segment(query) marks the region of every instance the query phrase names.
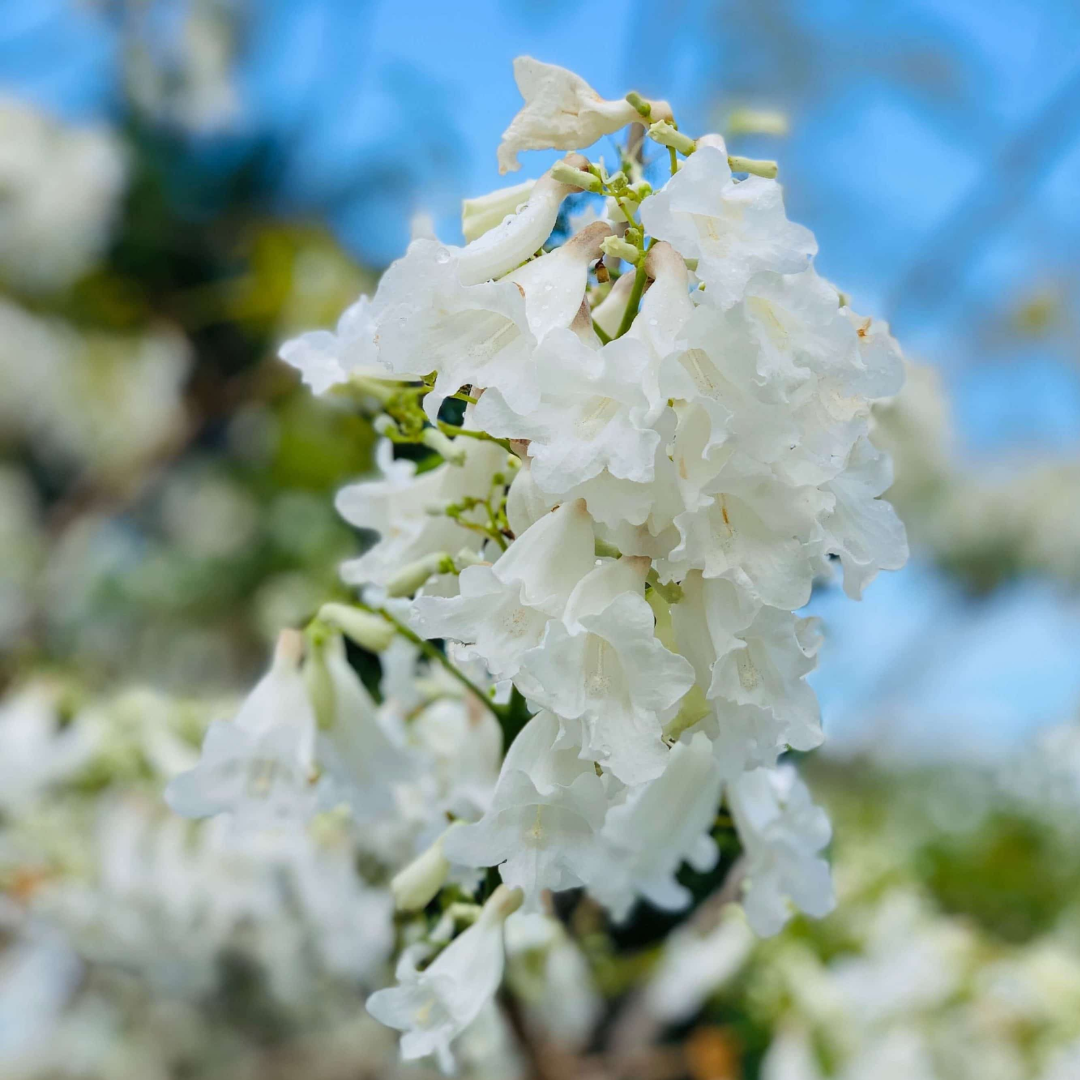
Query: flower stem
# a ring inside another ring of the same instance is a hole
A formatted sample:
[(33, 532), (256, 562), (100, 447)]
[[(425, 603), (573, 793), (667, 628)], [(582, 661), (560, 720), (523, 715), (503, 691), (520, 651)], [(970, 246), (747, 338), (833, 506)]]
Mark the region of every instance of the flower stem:
[(624, 335), (630, 328), (636, 316), (645, 284), (646, 274), (643, 258), (635, 270), (635, 276), (632, 288), (622, 320), (614, 337), (618, 338)]
[(456, 679), (482, 703), (490, 710), (502, 726), (504, 722), (503, 710), (497, 705), (458, 668), (445, 654), (430, 642), (419, 636), (384, 607), (374, 608), (362, 603), (356, 603), (359, 608), (381, 616), (394, 626), (398, 633), (417, 647), (425, 657), (442, 665), (446, 671)]
[(470, 430), (439, 420), (436, 425), (444, 434), (455, 437), (462, 436), (495, 443), (503, 447), (508, 452), (513, 452), (508, 440), (494, 437), (485, 432)]

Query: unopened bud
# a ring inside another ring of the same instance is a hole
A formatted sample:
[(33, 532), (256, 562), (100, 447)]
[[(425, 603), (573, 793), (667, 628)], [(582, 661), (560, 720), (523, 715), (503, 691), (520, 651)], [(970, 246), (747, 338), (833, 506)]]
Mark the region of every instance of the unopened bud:
[(615, 194), (620, 194), (628, 190), (629, 186), (625, 173), (620, 170), (607, 178), (607, 185)]
[(382, 652), (391, 644), (397, 632), (395, 627), (382, 616), (340, 603), (328, 603), (323, 605), (318, 614), (320, 620), (340, 630), (357, 645), (371, 652)]
[(602, 192), (602, 183), (599, 178), (583, 170), (577, 169), (563, 161), (555, 163), (550, 172), (551, 177), (558, 182), (592, 192), (597, 193)]
[(437, 552), (409, 564), (397, 572), (386, 585), (386, 595), (391, 598), (410, 596), (423, 586), (432, 575), (439, 573), (453, 573), (455, 568), (449, 555), (444, 552)]
[(356, 390), (365, 395), (375, 398), (381, 402), (385, 403), (393, 396), (397, 388), (387, 381), (360, 374), (352, 374), (350, 378), (351, 383)]
[(605, 255), (632, 263), (636, 263), (642, 252), (633, 244), (627, 242), (618, 236), (608, 236), (602, 241), (600, 246)]
[(485, 564), (486, 560), (479, 553), (464, 547), (454, 557), (454, 562), (459, 571), (469, 566)]
[(295, 629), (285, 629), (280, 632), (277, 639), (273, 659), (274, 667), (296, 668), (304, 654), (304, 641), (303, 634)]
[(447, 880), (450, 864), (441, 849), (449, 828), (425, 851), (411, 862), (392, 878), (390, 886), (397, 910), (407, 912), (422, 910), (436, 896)]
[(730, 135), (753, 134), (763, 134), (777, 136), (788, 135), (789, 125), (787, 116), (779, 110), (760, 110), (748, 108), (736, 108), (729, 114), (727, 128)]
[(614, 197), (608, 196), (605, 201), (605, 215), (610, 222), (617, 224), (624, 223), (628, 220), (623, 211)]
[(733, 155), (729, 155), (728, 162), (732, 172), (741, 172), (769, 179), (775, 179), (778, 173), (778, 165), (776, 161), (760, 160)]
[(325, 659), (323, 647), (319, 645), (310, 649), (303, 673), (308, 694), (319, 728), (325, 730), (330, 729), (334, 723), (336, 708), (334, 684)]
[(679, 131), (666, 121), (658, 121), (649, 126), (648, 135), (659, 144), (670, 147), (687, 156), (693, 153), (696, 148), (695, 141)]
[(521, 888), (509, 888), (504, 884), (500, 884), (484, 904), (478, 921), (487, 923), (503, 921), (520, 908), (524, 898), (524, 894)]
[(423, 430), (421, 437), (422, 443), (439, 454), (451, 465), (460, 466), (464, 464), (466, 459), (466, 453), (463, 447), (458, 447), (454, 441), (437, 428), (433, 427), (428, 427)]
[(461, 217), (463, 234), (468, 244), (504, 221), (508, 215), (515, 214), (521, 205), (527, 202), (535, 181), (530, 180), (523, 183), (495, 191), (487, 195), (472, 199), (463, 200)]
[(643, 117), (647, 119), (651, 118), (651, 103), (635, 91), (631, 91), (625, 95), (625, 100)]

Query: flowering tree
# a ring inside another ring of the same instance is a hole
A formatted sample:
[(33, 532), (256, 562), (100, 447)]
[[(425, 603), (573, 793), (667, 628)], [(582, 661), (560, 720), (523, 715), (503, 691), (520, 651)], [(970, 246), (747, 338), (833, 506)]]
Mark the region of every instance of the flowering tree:
[[(834, 900), (824, 849), (830, 825), (782, 754), (813, 749), (822, 738), (815, 696), (805, 681), (821, 641), (815, 621), (794, 615), (837, 559), (853, 599), (880, 570), (901, 567), (907, 552), (903, 526), (879, 496), (891, 483), (889, 460), (867, 439), (871, 402), (897, 394), (903, 377), (900, 351), (883, 324), (861, 316), (813, 269), (814, 236), (786, 219), (775, 164), (730, 156), (720, 136), (682, 133), (666, 101), (605, 101), (571, 72), (520, 57), (514, 69), (525, 102), (498, 148), (501, 171), (516, 170), (519, 151), (551, 147), (572, 151), (539, 180), (466, 203), (463, 248), (422, 235), (331, 331), (309, 332), (281, 349), (316, 393), (349, 397), (378, 412), (380, 476), (342, 489), (337, 506), (345, 518), (379, 539), (341, 571), (360, 601), (326, 604), (303, 633), (283, 630), (271, 668), (232, 720), (211, 725), (197, 766), (170, 784), (170, 805), (187, 816), (228, 815), (240, 835), (285, 834), (325, 810), (347, 814), (357, 850), (390, 875), (399, 918), (397, 982), (367, 999), (371, 1015), (402, 1032), (403, 1058), (433, 1056), (450, 1071), (453, 1041), (489, 1010), (504, 973), (504, 930), (551, 918), (553, 893), (582, 888), (619, 922), (639, 900), (676, 912), (692, 899), (675, 875), (684, 862), (704, 873), (718, 864), (717, 830), (734, 828), (742, 849), (737, 882), (753, 930), (775, 934), (795, 909), (823, 916)], [(345, 638), (382, 657), (379, 703), (347, 660)], [(632, 134), (614, 171), (575, 152), (630, 125)], [(563, 244), (551, 243), (565, 200), (578, 192), (598, 197)], [(655, 191), (640, 161), (641, 128), (667, 155), (671, 176)]]

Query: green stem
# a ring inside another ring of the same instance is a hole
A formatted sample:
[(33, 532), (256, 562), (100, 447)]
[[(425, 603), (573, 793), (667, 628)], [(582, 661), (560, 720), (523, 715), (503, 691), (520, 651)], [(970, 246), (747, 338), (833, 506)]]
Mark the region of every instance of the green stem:
[(643, 258), (635, 270), (635, 278), (623, 317), (615, 337), (618, 338), (624, 335), (630, 328), (636, 316), (645, 284), (646, 274)]
[(491, 711), (500, 724), (504, 724), (503, 710), (497, 705), (482, 691), (441, 651), (428, 641), (418, 635), (385, 608), (373, 608), (359, 602), (356, 606), (382, 617), (392, 624), (400, 635), (417, 647), (425, 657), (442, 665), (446, 671), (456, 679)]
[(668, 147), (670, 163), (670, 172), (673, 177), (678, 170), (678, 163), (677, 152), (674, 147)]
[(508, 440), (496, 438), (485, 432), (466, 429), (440, 420), (437, 424), (438, 428), (445, 434), (453, 437), (462, 436), (495, 443), (503, 447), (508, 452), (513, 452)]
[(612, 339), (597, 322), (593, 319), (593, 329), (603, 344), (609, 343)]

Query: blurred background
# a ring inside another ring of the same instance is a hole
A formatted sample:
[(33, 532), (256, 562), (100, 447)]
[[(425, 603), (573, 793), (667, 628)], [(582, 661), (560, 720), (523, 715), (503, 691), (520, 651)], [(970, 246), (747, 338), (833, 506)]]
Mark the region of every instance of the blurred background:
[[(536, 999), (533, 1057), (477, 1052), (469, 1075), (763, 1077), (767, 1080), (950, 1078), (1066, 1080), (1080, 1075), (1080, 346), (1076, 299), (1080, 283), (1080, 9), (1068, 0), (804, 3), (780, 0), (605, 5), (505, 0), (0, 0), (0, 843), (0, 1076), (35, 1078), (393, 1076), (393, 1041), (363, 1018), (357, 976), (319, 957), (327, 912), (300, 903), (237, 900), (210, 920), (172, 902), (176, 888), (219, 896), (224, 866), (212, 848), (194, 866), (163, 856), (134, 872), (136, 834), (157, 828), (157, 793), (213, 716), (259, 672), (274, 634), (340, 591), (335, 567), (358, 543), (331, 505), (334, 489), (368, 469), (374, 435), (355, 412), (313, 399), (274, 354), (284, 337), (332, 322), (405, 246), (414, 214), (430, 215), (442, 240), (460, 243), (460, 200), (500, 187), (494, 147), (518, 105), (510, 61), (521, 52), (575, 69), (608, 98), (632, 89), (670, 100), (684, 129), (724, 131), (734, 152), (779, 160), (789, 215), (818, 234), (820, 271), (851, 294), (858, 310), (889, 320), (912, 365), (907, 390), (878, 411), (875, 439), (895, 455), (897, 504), (913, 542), (910, 566), (878, 580), (859, 606), (823, 582), (809, 608), (824, 618), (827, 642), (815, 680), (829, 743), (802, 767), (834, 818), (839, 912), (754, 946), (739, 923), (697, 914), (662, 948), (657, 927), (622, 940), (594, 926), (575, 927), (578, 1028), (541, 991), (530, 946), (522, 948), (521, 993)], [(612, 1021), (615, 1002), (648, 1033), (631, 1064), (604, 1050), (636, 1042)], [(541, 174), (552, 156), (528, 154), (517, 180)], [(277, 897), (254, 867), (243, 896)], [(48, 892), (31, 942), (21, 919)]]

